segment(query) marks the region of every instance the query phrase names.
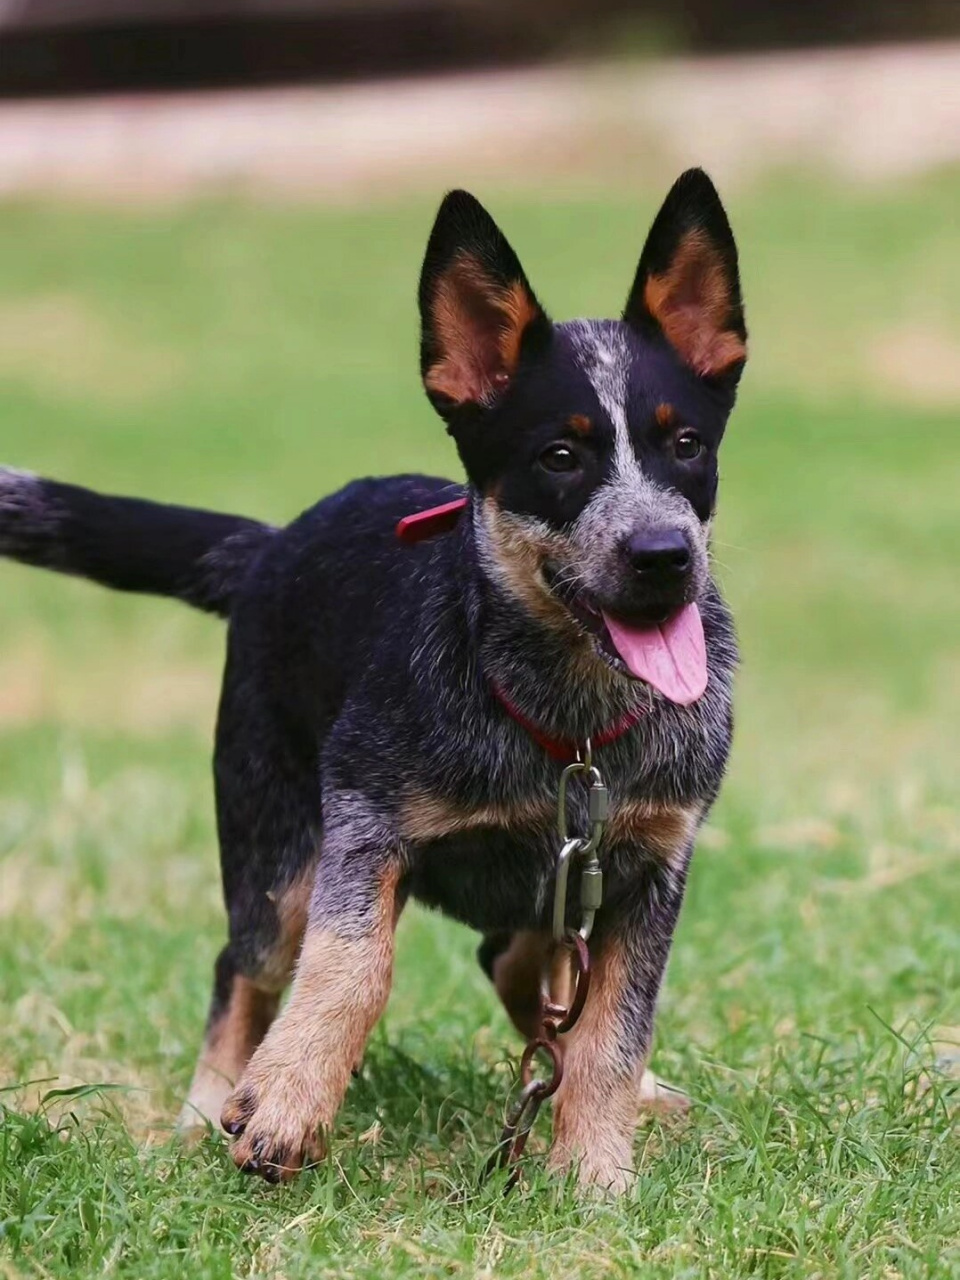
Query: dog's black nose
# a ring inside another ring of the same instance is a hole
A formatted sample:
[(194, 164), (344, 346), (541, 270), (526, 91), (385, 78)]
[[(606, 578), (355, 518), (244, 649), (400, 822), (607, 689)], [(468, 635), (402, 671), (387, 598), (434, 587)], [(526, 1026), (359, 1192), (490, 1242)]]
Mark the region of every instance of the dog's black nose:
[(636, 573), (652, 578), (667, 578), (686, 573), (691, 563), (691, 551), (684, 533), (678, 529), (638, 532), (631, 535), (625, 545), (627, 559)]

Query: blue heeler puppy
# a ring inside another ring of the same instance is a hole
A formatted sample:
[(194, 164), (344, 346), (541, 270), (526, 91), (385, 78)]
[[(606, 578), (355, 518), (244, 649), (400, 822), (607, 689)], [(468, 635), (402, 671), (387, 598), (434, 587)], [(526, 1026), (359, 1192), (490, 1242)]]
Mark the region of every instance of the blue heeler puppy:
[[(480, 957), (517, 1025), (529, 1034), (537, 1020), (539, 965), (547, 946), (556, 851), (555, 808), (560, 763), (589, 735), (611, 792), (612, 814), (602, 851), (606, 896), (593, 936), (594, 980), (583, 1016), (565, 1044), (565, 1077), (555, 1100), (554, 1166), (577, 1165), (582, 1182), (620, 1188), (630, 1179), (632, 1141), (658, 995), (697, 830), (719, 789), (731, 737), (731, 683), (737, 655), (731, 621), (709, 570), (709, 530), (717, 495), (717, 453), (747, 353), (735, 242), (714, 186), (695, 169), (677, 181), (651, 228), (621, 320), (551, 323), (498, 227), (472, 196), (455, 191), (442, 202), (427, 249), (420, 287), (423, 385), (459, 449), (467, 484), (415, 475), (356, 481), (279, 530), (242, 518), (107, 496), (14, 471), (0, 471), (0, 552), (24, 562), (86, 577), (113, 588), (171, 596), (228, 619), (227, 658), (215, 745), (216, 798), (229, 936), (217, 962), (205, 1040), (182, 1122), (224, 1124), (237, 1165), (276, 1181), (316, 1159), (390, 990), (396, 921), (411, 895), (482, 933)], [(418, 529), (437, 536), (404, 542), (395, 531), (404, 517), (459, 502)], [(292, 999), (275, 1021), (280, 995), (293, 977)], [(574, 825), (585, 823), (581, 796), (575, 797)]]

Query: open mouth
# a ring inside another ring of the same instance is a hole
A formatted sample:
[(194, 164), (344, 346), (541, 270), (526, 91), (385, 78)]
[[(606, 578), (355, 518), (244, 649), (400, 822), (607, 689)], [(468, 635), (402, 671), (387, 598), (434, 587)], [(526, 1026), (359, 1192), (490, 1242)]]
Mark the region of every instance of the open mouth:
[(705, 642), (701, 616), (696, 603), (685, 604), (661, 617), (653, 616), (629, 619), (613, 615), (605, 610), (580, 588), (568, 584), (559, 570), (547, 567), (544, 572), (546, 584), (591, 637), (604, 660), (631, 678), (647, 683), (671, 701), (680, 705), (690, 705), (704, 693), (708, 679)]

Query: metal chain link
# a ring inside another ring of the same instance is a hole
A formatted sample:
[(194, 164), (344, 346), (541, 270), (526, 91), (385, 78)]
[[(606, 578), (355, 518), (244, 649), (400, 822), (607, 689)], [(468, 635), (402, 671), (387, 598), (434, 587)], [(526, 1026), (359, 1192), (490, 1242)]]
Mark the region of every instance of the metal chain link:
[[(558, 832), (561, 845), (557, 860), (552, 921), (552, 938), (544, 963), (541, 980), (539, 1033), (527, 1043), (520, 1061), (521, 1090), (508, 1109), (498, 1146), (486, 1164), (486, 1174), (513, 1165), (505, 1190), (510, 1191), (519, 1180), (519, 1162), (541, 1105), (558, 1090), (563, 1078), (563, 1048), (558, 1036), (569, 1032), (580, 1017), (588, 995), (591, 969), (588, 943), (597, 910), (602, 905), (603, 877), (597, 855), (609, 814), (609, 795), (599, 770), (594, 764), (589, 738), (575, 761), (563, 769), (558, 788)], [(569, 784), (575, 776), (588, 782), (588, 833), (580, 835), (570, 833), (567, 806)], [(572, 861), (581, 861), (579, 900), (580, 924), (575, 929), (566, 924), (569, 874)], [(543, 1054), (550, 1060), (550, 1075), (542, 1078), (533, 1074), (536, 1055)], [(569, 965), (567, 975), (557, 973), (561, 956)]]

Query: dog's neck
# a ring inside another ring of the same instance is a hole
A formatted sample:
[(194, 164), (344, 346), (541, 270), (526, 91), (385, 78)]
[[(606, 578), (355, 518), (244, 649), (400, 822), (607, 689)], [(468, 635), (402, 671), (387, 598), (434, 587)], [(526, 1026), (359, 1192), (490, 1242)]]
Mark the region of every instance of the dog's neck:
[(614, 724), (646, 701), (646, 691), (618, 676), (600, 659), (582, 651), (572, 652), (562, 639), (524, 612), (523, 607), (505, 596), (501, 588), (486, 579), (478, 639), (480, 663), (485, 676), (527, 719), (553, 735), (580, 741)]

